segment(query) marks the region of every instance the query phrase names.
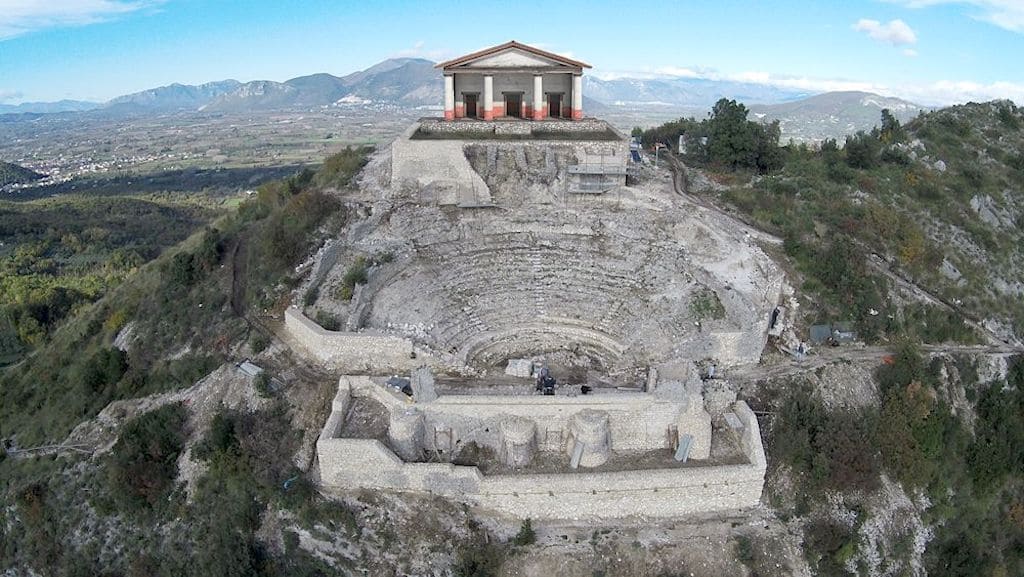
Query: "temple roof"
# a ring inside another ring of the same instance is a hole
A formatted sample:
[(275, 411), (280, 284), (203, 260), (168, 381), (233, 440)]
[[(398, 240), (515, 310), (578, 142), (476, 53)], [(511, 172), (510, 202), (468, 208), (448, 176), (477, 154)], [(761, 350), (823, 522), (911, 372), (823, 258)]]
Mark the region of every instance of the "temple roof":
[(478, 51), (435, 65), (435, 68), (440, 68), (446, 71), (452, 70), (484, 68), (567, 68), (579, 69), (592, 67), (588, 64), (562, 56), (512, 40), (508, 42)]

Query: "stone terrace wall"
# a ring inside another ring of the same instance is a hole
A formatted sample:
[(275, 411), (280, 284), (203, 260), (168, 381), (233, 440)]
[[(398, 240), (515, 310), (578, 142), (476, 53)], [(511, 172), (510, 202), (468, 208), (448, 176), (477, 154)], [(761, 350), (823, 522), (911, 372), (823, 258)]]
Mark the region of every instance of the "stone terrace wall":
[[(672, 517), (695, 513), (753, 507), (759, 504), (764, 481), (765, 459), (756, 418), (745, 403), (737, 402), (733, 409), (744, 425), (740, 441), (751, 460), (749, 464), (615, 472), (577, 472), (561, 474), (483, 475), (478, 468), (441, 463), (405, 463), (383, 444), (375, 440), (333, 438), (340, 423), (331, 416), (321, 434), (317, 446), (322, 482), (325, 486), (343, 489), (363, 488), (431, 493), (462, 501), (517, 518), (597, 520), (630, 517)], [(337, 394), (344, 399), (354, 392), (344, 377)], [(387, 393), (370, 393), (376, 396), (383, 395), (388, 404), (398, 401)], [(347, 400), (339, 400), (334, 407), (346, 407)]]
[[(414, 345), (409, 339), (372, 332), (345, 332), (329, 331), (319, 326), (296, 308), (290, 307), (285, 312), (285, 329), (307, 355), (328, 368), (341, 369), (354, 373), (381, 373), (408, 371), (424, 365), (439, 368), (449, 369), (430, 352)], [(414, 359), (410, 354), (414, 350), (416, 354)]]
[(432, 197), (434, 203), (446, 205), (469, 203), (485, 204), (490, 202), (490, 192), (485, 182), (467, 161), (463, 149), (464, 143), (460, 141), (417, 141), (410, 138), (419, 125), (415, 124), (392, 143), (392, 186), (400, 188), (411, 187), (418, 190), (420, 195)]
[[(564, 179), (568, 164), (596, 164), (625, 167), (629, 158), (628, 141), (623, 137), (614, 140), (585, 138), (586, 133), (605, 134), (611, 127), (601, 120), (525, 122), (499, 122), (467, 121), (445, 122), (425, 120), (414, 124), (391, 144), (392, 186), (415, 189), (423, 203), (470, 206), (489, 205), (495, 202), (491, 186), (466, 158), (466, 148), (470, 146), (484, 146), (491, 152), (487, 157), (496, 159), (499, 154), (509, 158), (523, 160), (514, 172), (518, 177), (529, 178), (552, 172)], [(487, 133), (529, 135), (533, 130), (570, 133), (581, 137), (571, 140), (479, 140), (471, 138), (474, 134)], [(420, 128), (429, 132), (448, 135), (467, 134), (466, 139), (444, 140), (417, 140), (412, 137)], [(546, 161), (532, 166), (525, 162), (525, 148), (544, 155)], [(553, 186), (560, 191), (565, 186), (543, 179), (542, 189), (550, 194)], [(522, 182), (514, 181), (507, 184), (514, 190), (522, 186)]]
[[(597, 133), (604, 133), (610, 130), (619, 133), (605, 121), (597, 119), (566, 120), (520, 121), (489, 121), (461, 119), (457, 121), (448, 121), (424, 118), (419, 121), (418, 126), (425, 132), (447, 134), (472, 133), (521, 134), (532, 134), (535, 130), (544, 133), (555, 133), (560, 132), (578, 134), (590, 132)], [(625, 136), (619, 135), (625, 140)]]

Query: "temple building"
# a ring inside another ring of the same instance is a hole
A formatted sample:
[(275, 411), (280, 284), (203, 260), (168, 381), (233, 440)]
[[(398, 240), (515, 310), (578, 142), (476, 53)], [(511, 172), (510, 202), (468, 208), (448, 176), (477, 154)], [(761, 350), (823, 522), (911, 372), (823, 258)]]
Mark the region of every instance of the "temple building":
[(511, 41), (438, 64), (444, 75), (444, 120), (464, 118), (491, 120), (498, 118), (513, 118), (537, 120), (554, 119), (579, 119), (583, 118), (582, 101), (582, 71), (590, 65), (514, 41)]

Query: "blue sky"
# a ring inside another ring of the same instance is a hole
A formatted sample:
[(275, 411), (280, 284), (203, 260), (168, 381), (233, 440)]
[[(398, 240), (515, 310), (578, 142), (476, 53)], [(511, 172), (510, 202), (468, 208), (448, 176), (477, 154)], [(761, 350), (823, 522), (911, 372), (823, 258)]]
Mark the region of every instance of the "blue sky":
[[(599, 77), (676, 75), (750, 81), (817, 91), (852, 89), (867, 90), (931, 105), (1006, 97), (1024, 105), (1024, 0), (865, 0), (802, 2), (762, 1), (584, 1), (512, 2), (422, 1), (173, 0), (0, 0), (0, 103), (65, 99), (100, 100), (174, 82), (193, 84), (229, 78), (282, 80), (319, 71), (343, 75), (395, 56), (417, 56), (438, 60), (514, 39), (590, 62)], [(519, 14), (502, 17), (514, 5)]]

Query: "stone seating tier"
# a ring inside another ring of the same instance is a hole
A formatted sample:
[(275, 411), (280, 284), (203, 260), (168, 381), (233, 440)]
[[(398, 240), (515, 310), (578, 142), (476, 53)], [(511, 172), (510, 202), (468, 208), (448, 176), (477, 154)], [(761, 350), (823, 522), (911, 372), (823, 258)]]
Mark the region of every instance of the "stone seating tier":
[[(572, 228), (539, 225), (527, 231), (488, 233), (479, 221), (466, 229), (452, 230), (442, 239), (426, 244), (418, 244), (413, 261), (404, 264), (403, 272), (375, 289), (369, 299), (382, 299), (368, 320), (369, 328), (405, 324), (419, 327), (411, 337), (438, 351), (455, 354), (467, 362), (501, 362), (503, 355), (550, 351), (570, 347), (608, 361), (634, 343), (648, 338), (637, 329), (656, 330), (652, 338), (675, 338), (697, 331), (688, 313), (685, 292), (695, 282), (670, 244), (655, 242), (609, 243), (606, 238), (586, 233), (587, 226)], [(677, 287), (674, 298), (653, 302), (651, 292), (667, 283)], [(528, 324), (535, 327), (531, 332), (522, 328)]]

